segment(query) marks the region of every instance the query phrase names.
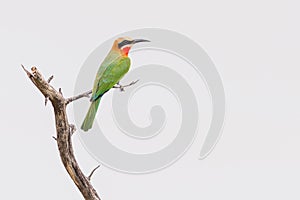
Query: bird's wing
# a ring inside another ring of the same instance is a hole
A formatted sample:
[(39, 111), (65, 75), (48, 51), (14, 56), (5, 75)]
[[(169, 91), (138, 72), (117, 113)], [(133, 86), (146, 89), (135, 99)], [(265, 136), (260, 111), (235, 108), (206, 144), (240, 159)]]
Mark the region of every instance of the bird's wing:
[(95, 83), (91, 99), (91, 101), (95, 101), (96, 100), (100, 97), (117, 83), (118, 83), (121, 78), (128, 72), (130, 65), (130, 58), (126, 57), (117, 60), (111, 63), (104, 71), (97, 81), (99, 83)]
[(101, 65), (98, 70), (97, 72), (97, 76), (94, 83), (95, 83), (94, 86), (96, 86), (97, 89), (97, 85), (100, 79), (104, 72), (110, 65), (118, 60), (120, 60), (122, 58), (120, 54), (116, 52), (112, 51), (110, 51), (101, 64)]

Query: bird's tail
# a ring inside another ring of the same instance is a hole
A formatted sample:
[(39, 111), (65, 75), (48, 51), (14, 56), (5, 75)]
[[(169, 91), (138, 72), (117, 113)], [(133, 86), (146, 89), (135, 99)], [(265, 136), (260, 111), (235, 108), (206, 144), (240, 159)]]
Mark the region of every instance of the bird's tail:
[(96, 114), (100, 101), (101, 98), (96, 99), (98, 100), (92, 102), (87, 113), (85, 118), (82, 124), (81, 128), (83, 131), (87, 131), (92, 128), (92, 127)]

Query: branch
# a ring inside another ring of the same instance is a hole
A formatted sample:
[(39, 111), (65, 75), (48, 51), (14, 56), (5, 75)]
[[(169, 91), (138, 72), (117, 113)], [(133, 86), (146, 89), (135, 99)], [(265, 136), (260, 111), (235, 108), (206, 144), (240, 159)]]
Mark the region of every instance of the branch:
[(91, 180), (91, 178), (94, 173), (100, 166), (99, 164), (97, 167), (93, 169), (88, 177), (88, 180)]
[[(88, 91), (83, 93), (66, 99), (66, 104), (68, 104), (72, 102), (81, 98), (85, 97), (89, 98), (91, 93), (92, 93), (92, 90), (90, 90)], [(118, 83), (117, 85), (113, 86), (113, 88), (120, 89), (122, 91), (124, 91), (124, 88), (131, 86), (137, 83), (140, 80), (135, 80), (137, 81), (132, 81), (132, 82), (126, 85), (121, 85)]]
[(90, 90), (86, 92), (73, 97), (71, 97), (66, 99), (66, 104), (70, 104), (69, 103), (84, 97), (87, 97), (87, 99), (92, 92), (92, 90)]
[(61, 90), (59, 91), (55, 90), (50, 84), (51, 79), (49, 78), (50, 81), (46, 81), (36, 67), (32, 67), (30, 73), (22, 64), (22, 67), (26, 73), (28, 77), (44, 96), (50, 100), (54, 109), (56, 128), (57, 136), (55, 137), (57, 142), (58, 148), (62, 162), (69, 175), (78, 188), (85, 199), (86, 200), (100, 200), (100, 198), (89, 180), (91, 175), (88, 177), (85, 176), (81, 170), (75, 158), (73, 150), (71, 136), (75, 130), (75, 126), (69, 124), (66, 112), (66, 108), (67, 104), (79, 98), (65, 99), (62, 94)]
[(47, 82), (49, 83), (53, 80), (54, 76), (52, 75), (48, 78)]

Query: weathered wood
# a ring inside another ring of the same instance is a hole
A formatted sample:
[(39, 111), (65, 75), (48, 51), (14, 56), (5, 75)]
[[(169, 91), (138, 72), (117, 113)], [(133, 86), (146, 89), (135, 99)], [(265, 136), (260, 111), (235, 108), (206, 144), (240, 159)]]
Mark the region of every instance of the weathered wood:
[(92, 90), (91, 90), (89, 91), (88, 91), (79, 95), (72, 97), (66, 99), (66, 104), (68, 104), (74, 101), (84, 97), (89, 97), (89, 96), (92, 92)]
[(92, 172), (90, 176), (86, 177), (81, 170), (75, 158), (73, 150), (71, 137), (75, 129), (74, 125), (69, 124), (66, 112), (66, 108), (67, 104), (82, 97), (87, 96), (90, 92), (90, 91), (74, 97), (66, 99), (63, 96), (61, 90), (59, 91), (56, 90), (49, 84), (53, 77), (48, 79), (48, 81), (46, 81), (36, 67), (32, 67), (30, 72), (22, 66), (24, 70), (29, 78), (45, 97), (45, 98), (50, 100), (54, 109), (56, 129), (57, 134), (56, 139), (61, 159), (64, 166), (71, 178), (78, 188), (82, 194), (85, 200), (100, 200), (100, 198), (90, 182), (90, 178), (93, 172)]

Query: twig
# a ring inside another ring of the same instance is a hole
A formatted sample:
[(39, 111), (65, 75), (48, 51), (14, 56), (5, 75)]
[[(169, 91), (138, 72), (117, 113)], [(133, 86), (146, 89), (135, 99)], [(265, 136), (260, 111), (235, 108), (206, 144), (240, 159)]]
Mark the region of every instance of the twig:
[(29, 78), (31, 79), (32, 78), (32, 74), (21, 64), (21, 66), (26, 73)]
[(118, 82), (117, 85), (113, 86), (113, 88), (120, 89), (120, 91), (123, 91), (121, 92), (125, 91), (125, 88), (133, 85), (137, 83), (139, 80), (135, 80), (137, 81), (132, 81), (132, 82), (126, 85), (120, 85)]
[(52, 74), (48, 79), (47, 82), (50, 83), (54, 77)]
[[(68, 104), (72, 102), (81, 98), (85, 97), (89, 98), (91, 93), (92, 93), (92, 90), (90, 90), (88, 91), (83, 93), (66, 99), (66, 104)], [(140, 80), (135, 80), (137, 81), (132, 81), (130, 84), (124, 85), (123, 86), (119, 84), (118, 83), (115, 87), (114, 85), (113, 88), (120, 89), (122, 91), (124, 91), (124, 88), (127, 87), (131, 86), (137, 83)]]
[(92, 92), (92, 90), (90, 90), (86, 92), (73, 97), (71, 97), (66, 99), (66, 104), (68, 104), (72, 102), (81, 98), (86, 97), (88, 98), (89, 96)]
[(88, 177), (89, 182), (90, 181), (92, 176), (96, 170), (101, 166), (99, 164), (97, 167), (93, 169)]
[(63, 95), (62, 90), (63, 89), (59, 88), (59, 92), (62, 96)]
[(54, 109), (56, 128), (57, 135), (56, 139), (62, 162), (69, 175), (78, 188), (85, 199), (86, 200), (100, 200), (100, 198), (87, 177), (83, 173), (80, 168), (75, 158), (72, 143), (71, 137), (75, 127), (69, 124), (66, 112), (66, 100), (63, 96), (61, 92), (54, 89), (43, 77), (36, 67), (31, 67), (31, 73), (22, 65), (23, 70), (25, 71), (28, 77), (44, 96), (49, 98), (52, 103)]

